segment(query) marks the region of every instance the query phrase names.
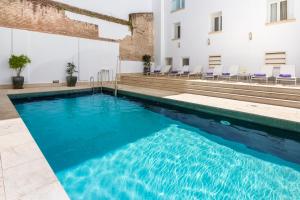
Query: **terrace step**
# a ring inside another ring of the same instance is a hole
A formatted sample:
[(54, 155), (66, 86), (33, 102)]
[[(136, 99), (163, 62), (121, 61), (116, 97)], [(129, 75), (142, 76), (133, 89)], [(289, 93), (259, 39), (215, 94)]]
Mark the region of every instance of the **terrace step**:
[(122, 80), (150, 80), (153, 82), (160, 82), (164, 81), (171, 82), (185, 82), (190, 85), (196, 85), (209, 86), (226, 88), (243, 89), (259, 91), (265, 91), (283, 93), (289, 93), (296, 94), (300, 95), (300, 88), (288, 87), (272, 86), (268, 85), (256, 84), (255, 83), (251, 84), (244, 83), (240, 83), (234, 82), (236, 83), (217, 81), (205, 81), (198, 79), (200, 80), (190, 80), (179, 78), (169, 77), (171, 78), (161, 77), (151, 77), (143, 76), (145, 77), (139, 76), (122, 76)]
[(282, 88), (279, 87), (254, 85), (239, 83), (232, 84), (232, 83), (215, 82), (197, 81), (174, 78), (155, 77), (133, 76), (121, 76), (121, 83), (125, 85), (129, 85), (148, 88), (168, 90), (183, 93), (187, 93), (231, 99), (251, 102), (268, 104), (296, 108), (300, 108), (300, 89), (284, 87)]

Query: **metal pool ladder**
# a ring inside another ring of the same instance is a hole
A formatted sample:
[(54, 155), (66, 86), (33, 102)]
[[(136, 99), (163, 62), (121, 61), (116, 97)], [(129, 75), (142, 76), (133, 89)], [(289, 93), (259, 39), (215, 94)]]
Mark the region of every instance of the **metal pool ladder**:
[(94, 78), (92, 75), (90, 78), (90, 87), (92, 88), (92, 92), (94, 95), (95, 89)]
[(108, 69), (104, 69), (100, 70), (97, 74), (97, 81), (98, 87), (100, 83), (100, 90), (102, 94), (104, 83), (105, 81), (111, 83), (112, 78), (111, 75), (110, 71), (112, 70)]

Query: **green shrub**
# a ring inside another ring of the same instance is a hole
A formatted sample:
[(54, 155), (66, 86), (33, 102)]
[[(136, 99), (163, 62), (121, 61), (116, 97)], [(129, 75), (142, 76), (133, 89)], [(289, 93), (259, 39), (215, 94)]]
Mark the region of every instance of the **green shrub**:
[(19, 77), (21, 73), (26, 66), (27, 64), (31, 63), (31, 60), (25, 55), (15, 56), (17, 55), (12, 55), (9, 60), (9, 62), (10, 68), (16, 71), (18, 77)]
[(74, 63), (69, 62), (68, 64), (67, 62), (67, 67), (66, 72), (68, 75), (72, 77), (75, 72), (77, 72), (79, 71), (76, 71), (76, 67)]
[(149, 55), (144, 55), (142, 59), (144, 63), (144, 67), (150, 67), (151, 65), (151, 56)]

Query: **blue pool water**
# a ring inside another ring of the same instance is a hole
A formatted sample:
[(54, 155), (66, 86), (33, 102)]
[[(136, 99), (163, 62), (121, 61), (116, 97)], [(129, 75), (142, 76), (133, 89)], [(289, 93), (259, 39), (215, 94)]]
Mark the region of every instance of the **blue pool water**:
[(98, 94), (69, 97), (56, 97), (44, 99), (15, 101), (15, 106), (71, 199), (97, 200), (102, 199), (201, 199), (281, 199), (295, 200), (300, 199), (300, 143), (296, 134), (229, 119), (186, 111), (179, 111), (170, 107), (162, 107), (158, 105), (126, 98), (117, 98), (109, 95)]

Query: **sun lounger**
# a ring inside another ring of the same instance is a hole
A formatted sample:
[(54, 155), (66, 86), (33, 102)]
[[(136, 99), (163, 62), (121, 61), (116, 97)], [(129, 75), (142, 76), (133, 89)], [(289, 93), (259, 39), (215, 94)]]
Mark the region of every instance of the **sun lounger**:
[(239, 66), (237, 65), (232, 65), (227, 72), (222, 72), (222, 75), (220, 76), (221, 78), (230, 80), (232, 77), (237, 77), (238, 75), (239, 70)]
[(167, 65), (162, 67), (160, 72), (157, 73), (157, 75), (164, 75), (168, 74), (172, 66), (171, 65)]
[(262, 67), (259, 72), (255, 73), (252, 75), (250, 80), (252, 81), (253, 80), (265, 80), (267, 84), (270, 77), (272, 77), (273, 73), (273, 69), (274, 67), (272, 66), (266, 65)]
[(223, 68), (223, 66), (222, 65), (218, 65), (216, 66), (212, 67), (214, 68), (210, 68), (207, 70), (208, 71), (204, 73), (203, 76), (204, 79), (210, 78), (214, 79), (217, 78), (217, 79), (221, 76)]
[(168, 76), (180, 76), (181, 72), (182, 74), (183, 68), (173, 67), (172, 67), (173, 68), (169, 71)]
[(278, 76), (276, 78), (276, 84), (281, 81), (284, 82), (282, 81), (287, 81), (294, 82), (295, 86), (297, 83), (297, 79), (295, 73), (295, 66), (293, 65), (283, 65), (281, 66), (280, 67), (280, 72)]
[(161, 73), (163, 67), (161, 66), (156, 66), (152, 72), (151, 71), (150, 75), (159, 75), (157, 74)]
[(194, 67), (191, 71), (189, 66), (188, 69), (189, 70), (184, 70), (182, 74), (180, 75), (183, 76), (188, 76), (186, 77), (195, 76), (201, 76), (202, 72), (202, 66), (199, 65), (199, 66)]

